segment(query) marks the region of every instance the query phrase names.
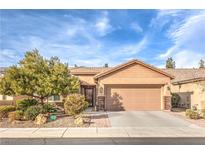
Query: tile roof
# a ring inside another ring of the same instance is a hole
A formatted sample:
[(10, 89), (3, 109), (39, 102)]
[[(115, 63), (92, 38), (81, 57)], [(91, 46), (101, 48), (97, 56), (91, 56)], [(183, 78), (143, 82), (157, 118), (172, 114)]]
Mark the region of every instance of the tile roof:
[[(203, 78), (205, 78), (205, 69), (188, 68), (180, 69), (176, 68), (178, 69), (161, 69), (167, 73), (171, 74), (171, 75), (175, 76), (175, 79), (172, 80), (172, 84), (173, 83), (184, 81), (196, 79)], [(101, 73), (108, 70), (112, 69), (112, 67), (71, 67), (69, 68), (71, 72), (71, 73), (75, 75), (76, 74), (91, 74), (95, 75), (99, 73)], [(4, 74), (6, 67), (0, 67), (0, 75)]]
[(185, 69), (161, 69), (164, 71), (175, 76), (175, 79), (172, 80), (172, 83), (181, 82), (181, 81), (190, 80), (202, 78), (205, 78), (205, 69), (194, 69), (196, 68), (192, 69), (187, 68)]
[[(205, 77), (205, 69), (188, 68), (182, 69), (178, 69), (179, 68), (175, 69), (160, 69), (167, 73), (173, 75), (175, 77), (172, 81), (172, 83), (176, 82), (180, 82), (181, 81), (194, 79), (203, 78)], [(108, 70), (112, 69), (112, 67), (105, 68), (105, 67), (74, 67), (75, 68), (70, 68), (71, 73), (78, 74), (88, 73), (92, 74), (96, 74), (101, 73)]]
[(89, 74), (97, 74), (111, 69), (111, 67), (72, 67), (70, 68), (69, 68), (72, 74), (86, 74), (84, 73)]
[(137, 59), (132, 59), (134, 60), (131, 60), (127, 62), (117, 66), (112, 69), (111, 69), (107, 71), (102, 72), (96, 75), (95, 76), (94, 78), (96, 79), (103, 76), (118, 70), (123, 68), (134, 64), (138, 64), (150, 69), (162, 74), (171, 78), (172, 80), (174, 77), (173, 75), (166, 72), (161, 69), (158, 68), (152, 65), (147, 64), (144, 62)]

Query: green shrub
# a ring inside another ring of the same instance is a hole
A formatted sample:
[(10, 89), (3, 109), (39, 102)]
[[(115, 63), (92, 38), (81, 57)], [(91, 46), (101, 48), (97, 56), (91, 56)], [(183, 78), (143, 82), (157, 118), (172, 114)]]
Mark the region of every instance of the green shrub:
[(42, 106), (41, 113), (45, 114), (46, 113), (52, 113), (57, 112), (57, 109), (51, 104), (43, 104)]
[(193, 105), (192, 108), (192, 110), (197, 111), (197, 105)]
[(24, 114), (26, 119), (29, 120), (35, 120), (35, 119), (38, 115), (39, 114), (40, 114), (42, 110), (42, 106), (36, 106), (38, 105), (34, 106), (31, 106), (27, 108)]
[(0, 106), (0, 119), (4, 118), (2, 117), (7, 117), (9, 112), (15, 111), (16, 109), (16, 107), (11, 105), (2, 105), (4, 106)]
[(180, 99), (180, 97), (177, 93), (173, 93), (170, 95), (172, 95), (171, 99), (171, 103), (172, 107), (177, 107), (179, 103)]
[(29, 107), (24, 111), (24, 115), (27, 120), (34, 120), (38, 115), (38, 114), (42, 113), (43, 114), (56, 112), (57, 110), (53, 105), (49, 104), (42, 104), (44, 105), (38, 104), (40, 105), (34, 105)]
[(186, 116), (190, 118), (191, 119), (196, 119), (194, 120), (199, 119), (201, 118), (200, 114), (196, 111), (195, 110), (187, 109), (186, 112)]
[(20, 100), (17, 100), (16, 103), (17, 109), (20, 110), (24, 111), (29, 107), (37, 104), (39, 102), (35, 99), (24, 99)]
[(80, 113), (85, 110), (88, 106), (89, 105), (88, 102), (85, 101), (85, 97), (83, 95), (77, 94), (72, 94), (70, 95), (65, 99), (64, 104), (65, 113), (69, 115), (76, 115)]
[(15, 110), (17, 111), (9, 112), (8, 114), (9, 122), (11, 122), (15, 120), (22, 120), (24, 115), (24, 112), (20, 110)]
[(16, 120), (22, 120), (24, 116), (24, 112), (21, 110), (16, 110)]
[(191, 119), (200, 119), (201, 118), (199, 113), (195, 111), (193, 111), (190, 116)]
[(185, 114), (188, 118), (191, 114), (192, 112), (192, 110), (191, 109), (186, 109)]

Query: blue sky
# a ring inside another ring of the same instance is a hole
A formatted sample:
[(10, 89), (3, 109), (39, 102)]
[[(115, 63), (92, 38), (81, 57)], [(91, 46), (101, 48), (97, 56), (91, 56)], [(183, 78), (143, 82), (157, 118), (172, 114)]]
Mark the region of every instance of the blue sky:
[(86, 66), (102, 66), (106, 63), (112, 66), (125, 62), (131, 59), (138, 59), (158, 67), (164, 67), (167, 58), (172, 56), (176, 63), (176, 67), (198, 67), (198, 63), (200, 59), (205, 59), (205, 10), (0, 10), (0, 66), (9, 66), (18, 62), (23, 56), (25, 52), (37, 48), (44, 57), (58, 56), (62, 62), (67, 62), (72, 67), (74, 64)]

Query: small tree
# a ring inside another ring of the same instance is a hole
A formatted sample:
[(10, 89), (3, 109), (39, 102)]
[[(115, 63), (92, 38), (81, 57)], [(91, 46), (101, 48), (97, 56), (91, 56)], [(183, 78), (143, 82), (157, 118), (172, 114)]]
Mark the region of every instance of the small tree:
[(66, 64), (61, 63), (57, 57), (52, 57), (48, 60), (43, 58), (39, 53), (38, 50), (33, 50), (33, 51), (25, 53), (25, 57), (20, 61), (18, 67), (17, 65), (9, 67), (6, 71), (4, 76), (0, 82), (0, 93), (4, 95), (26, 95), (30, 97), (40, 99), (42, 104), (45, 99), (53, 95), (64, 95), (70, 92), (77, 91), (79, 88), (79, 81), (77, 81), (77, 78), (72, 77), (70, 73)]
[(108, 67), (108, 63), (105, 63), (104, 67)]
[(78, 93), (79, 91), (79, 87), (80, 89), (79, 84), (80, 86), (80, 81), (78, 77), (74, 76), (71, 76), (70, 79), (70, 83), (69, 90), (68, 90), (70, 94), (74, 93)]
[(205, 63), (203, 59), (200, 59), (199, 64), (199, 68), (205, 68)]
[(173, 68), (174, 70), (175, 66), (175, 61), (171, 58), (173, 57), (171, 57), (167, 59), (166, 62), (166, 68)]

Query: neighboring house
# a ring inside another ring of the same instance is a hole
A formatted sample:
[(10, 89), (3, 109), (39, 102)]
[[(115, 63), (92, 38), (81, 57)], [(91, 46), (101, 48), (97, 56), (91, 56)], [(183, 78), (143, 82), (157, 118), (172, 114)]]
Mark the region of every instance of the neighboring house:
[(13, 101), (13, 97), (11, 96), (4, 95), (0, 95), (0, 103), (1, 105), (5, 105), (10, 104), (10, 105), (14, 103)]
[[(118, 66), (112, 68), (108, 67), (74, 67), (70, 68), (71, 74), (76, 76), (80, 78), (81, 83), (81, 87), (80, 92), (84, 95), (86, 99), (92, 107), (97, 107), (101, 109), (109, 110), (113, 111), (124, 110), (158, 110), (169, 109), (170, 105), (170, 92), (174, 92), (178, 93), (182, 98), (180, 102), (181, 106), (188, 107), (192, 106), (194, 104), (201, 104), (197, 107), (203, 107), (202, 103), (203, 105), (204, 97), (204, 93), (200, 93), (200, 88), (205, 88), (204, 81), (205, 80), (201, 80), (205, 74), (204, 69), (159, 69), (138, 60), (132, 60), (128, 62)], [(186, 73), (182, 72), (182, 70), (189, 70), (195, 74), (199, 75), (197, 79), (195, 75), (194, 77), (196, 82), (189, 82), (186, 80), (193, 80), (193, 76), (185, 75)], [(59, 102), (63, 100), (63, 98), (59, 96), (51, 96), (48, 101), (51, 102)], [(190, 94), (189, 97), (183, 93)]]
[(174, 78), (171, 82), (171, 92), (179, 94), (181, 99), (180, 100), (179, 105), (182, 107), (190, 108), (196, 105), (197, 109), (205, 109), (205, 69), (201, 69), (203, 68), (199, 69), (169, 69), (163, 70), (175, 76), (175, 80)]

